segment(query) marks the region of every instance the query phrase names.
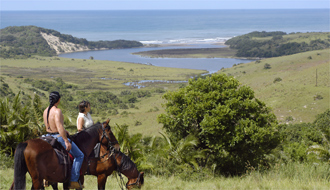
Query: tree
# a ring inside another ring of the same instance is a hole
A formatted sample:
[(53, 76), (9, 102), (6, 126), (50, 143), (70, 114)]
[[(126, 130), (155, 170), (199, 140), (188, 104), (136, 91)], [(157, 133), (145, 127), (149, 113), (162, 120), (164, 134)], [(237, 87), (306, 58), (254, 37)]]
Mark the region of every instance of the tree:
[(185, 87), (173, 92), (168, 92), (163, 96), (168, 102), (164, 104), (166, 113), (158, 116), (158, 121), (163, 124), (163, 127), (170, 136), (176, 142), (190, 135), (194, 135), (199, 141), (198, 149), (210, 149), (210, 158), (209, 162), (216, 162), (218, 167), (222, 172), (233, 173), (238, 173), (243, 172), (247, 163), (256, 166), (260, 163), (266, 154), (276, 147), (279, 141), (279, 137), (276, 131), (277, 124), (276, 117), (264, 103), (254, 97), (254, 93), (248, 86), (241, 86), (237, 80), (222, 74), (214, 74), (203, 79), (189, 80), (189, 84)]

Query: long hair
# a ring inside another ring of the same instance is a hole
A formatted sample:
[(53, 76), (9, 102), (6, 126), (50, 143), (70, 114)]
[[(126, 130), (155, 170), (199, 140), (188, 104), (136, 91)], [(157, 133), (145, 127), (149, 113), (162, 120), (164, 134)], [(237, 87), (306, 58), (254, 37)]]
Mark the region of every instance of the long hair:
[(55, 104), (58, 102), (61, 97), (59, 93), (60, 92), (54, 91), (50, 93), (49, 98), (50, 105), (49, 105), (47, 113), (47, 123), (49, 123), (48, 119), (50, 110), (54, 105)]

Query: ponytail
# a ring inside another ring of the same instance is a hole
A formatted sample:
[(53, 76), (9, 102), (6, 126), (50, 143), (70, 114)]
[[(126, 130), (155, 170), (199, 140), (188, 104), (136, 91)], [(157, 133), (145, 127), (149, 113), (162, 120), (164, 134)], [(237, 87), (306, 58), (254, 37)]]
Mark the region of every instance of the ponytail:
[(47, 113), (47, 123), (49, 123), (48, 120), (50, 109), (58, 102), (61, 97), (59, 93), (60, 92), (54, 91), (50, 93), (49, 98), (50, 105), (49, 105)]

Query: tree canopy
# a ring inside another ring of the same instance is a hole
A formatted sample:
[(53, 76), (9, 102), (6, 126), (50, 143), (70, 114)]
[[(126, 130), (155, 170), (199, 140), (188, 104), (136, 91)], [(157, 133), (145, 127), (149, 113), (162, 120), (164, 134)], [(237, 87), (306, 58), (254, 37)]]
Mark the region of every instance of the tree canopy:
[(222, 74), (214, 74), (204, 79), (200, 78), (196, 80), (191, 79), (186, 87), (175, 91), (166, 93), (164, 97), (168, 102), (164, 104), (166, 113), (159, 115), (158, 120), (173, 139), (177, 141), (190, 135), (194, 135), (199, 141), (198, 149), (208, 149), (213, 160), (223, 172), (235, 173), (239, 173), (243, 171), (247, 163), (256, 166), (260, 163), (266, 154), (276, 147), (279, 142), (279, 136), (276, 131), (277, 123), (276, 117), (266, 105), (261, 101), (255, 98), (253, 90), (249, 87), (243, 86), (235, 79)]

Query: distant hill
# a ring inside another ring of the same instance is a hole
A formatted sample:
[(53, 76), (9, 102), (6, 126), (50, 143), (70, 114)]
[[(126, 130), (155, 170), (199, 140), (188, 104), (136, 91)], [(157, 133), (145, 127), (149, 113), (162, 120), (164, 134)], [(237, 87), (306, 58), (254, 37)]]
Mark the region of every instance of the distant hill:
[(54, 56), (60, 53), (66, 53), (70, 52), (90, 50), (107, 49), (113, 49), (130, 48), (143, 46), (143, 44), (137, 41), (120, 40), (108, 41), (88, 41), (83, 38), (77, 38), (67, 34), (62, 34), (57, 31), (34, 26), (11, 26), (0, 30), (0, 57), (5, 58), (26, 58), (32, 55), (49, 56)]
[(271, 107), (276, 115), (278, 120), (283, 123), (293, 123), (310, 122), (314, 121), (316, 115), (324, 112), (329, 108), (330, 96), (329, 92), (330, 82), (329, 64), (330, 62), (330, 49), (324, 49), (299, 53), (292, 55), (263, 59), (248, 63), (235, 65), (233, 67), (220, 70), (218, 73), (225, 73), (234, 77), (240, 81), (243, 85), (247, 85), (253, 89), (257, 98), (265, 102), (267, 106)]
[(299, 33), (293, 33), (287, 34), (284, 32), (277, 31), (275, 32), (259, 32), (255, 31), (244, 35), (235, 37), (227, 40), (225, 44), (230, 46), (230, 48), (237, 49), (236, 57), (258, 57), (262, 58), (277, 57), (285, 55), (290, 55), (294, 54), (308, 51), (325, 49), (330, 47), (330, 33), (328, 32)]

